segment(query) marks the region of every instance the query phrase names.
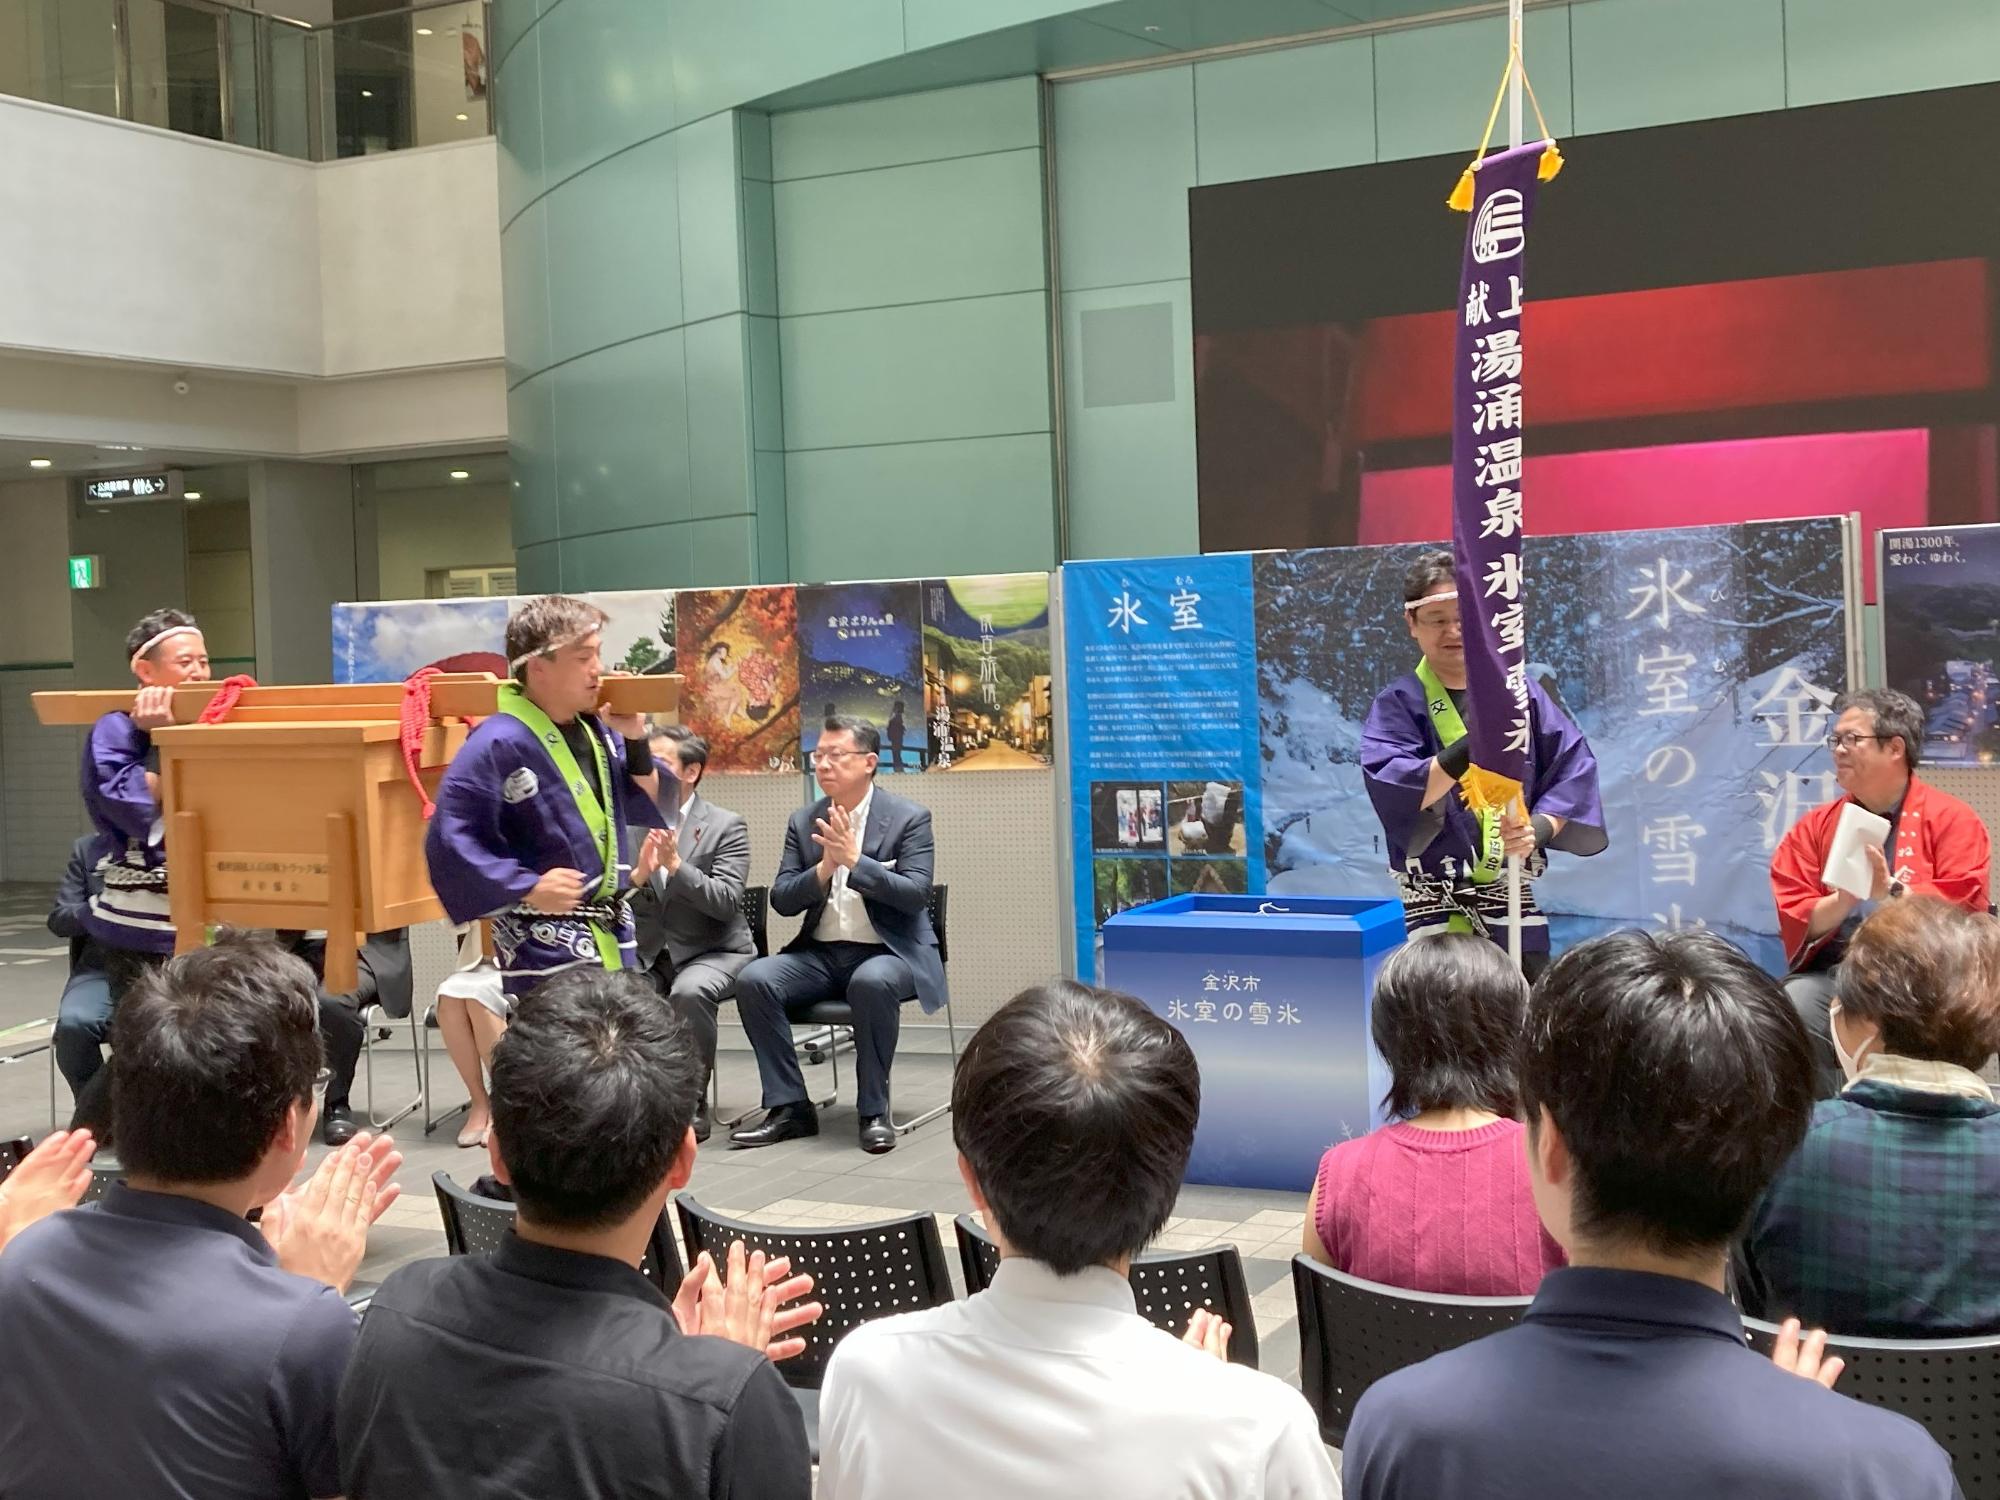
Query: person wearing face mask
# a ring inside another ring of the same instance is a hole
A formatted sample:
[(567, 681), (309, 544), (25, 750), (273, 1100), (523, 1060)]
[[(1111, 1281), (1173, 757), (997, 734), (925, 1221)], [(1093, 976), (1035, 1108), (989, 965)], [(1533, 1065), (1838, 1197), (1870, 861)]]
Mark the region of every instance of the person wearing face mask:
[(1505, 946), (1508, 939), (1507, 856), (1523, 858), (1522, 968), (1532, 982), (1551, 955), (1548, 921), (1534, 903), (1533, 880), (1544, 872), (1549, 850), (1589, 857), (1608, 844), (1595, 757), (1580, 729), (1535, 680), (1529, 683), (1531, 726), (1529, 773), (1522, 800), (1507, 814), (1476, 813), (1465, 801), (1458, 784), (1469, 768), (1471, 743), (1464, 720), (1468, 679), (1453, 555), (1439, 549), (1420, 556), (1405, 577), (1403, 618), (1422, 655), (1414, 671), (1391, 682), (1374, 700), (1362, 730), (1360, 757), (1366, 788), (1385, 835), (1391, 875), (1399, 888), (1411, 939), (1446, 931), (1475, 932)]
[(1836, 1098), (1818, 1103), (1804, 1141), (1775, 1179), (1755, 1212), (1739, 1249), (1737, 1285), (1747, 1311), (1769, 1318), (1792, 1316), (1846, 1335), (1904, 1339), (1970, 1336), (2000, 1332), (2000, 1104), (1978, 1071), (2000, 1046), (2000, 924), (1930, 896), (1888, 902), (1861, 923), (1845, 953), (1831, 1016), (1831, 1040), (1848, 1084)]
[[(1925, 783), (1916, 774), (1923, 737), (1923, 713), (1911, 698), (1895, 690), (1870, 689), (1849, 693), (1834, 702), (1836, 718), (1828, 739), (1842, 796), (1807, 813), (1784, 836), (1772, 858), (1771, 879), (1789, 969), (1786, 990), (1813, 1038), (1819, 1096), (1833, 1098), (1844, 1082), (1828, 1023), (1845, 949), (1863, 918), (1883, 903), (1928, 893), (1975, 914), (1988, 912), (1990, 840), (1985, 824), (1967, 804)], [(1822, 878), (1843, 807), (1849, 800), (1887, 820), (1891, 832), (1881, 848), (1868, 851), (1873, 884), (1866, 900), (1827, 886)]]

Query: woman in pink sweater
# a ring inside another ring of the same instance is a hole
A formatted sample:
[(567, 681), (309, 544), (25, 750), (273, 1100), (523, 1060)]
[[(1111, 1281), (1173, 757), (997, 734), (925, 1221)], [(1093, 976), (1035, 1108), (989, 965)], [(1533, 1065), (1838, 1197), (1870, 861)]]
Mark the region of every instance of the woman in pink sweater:
[(1382, 1104), (1393, 1123), (1330, 1148), (1322, 1158), (1306, 1213), (1302, 1250), (1325, 1264), (1361, 1278), (1397, 1287), (1447, 1294), (1513, 1296), (1533, 1294), (1545, 1270), (1564, 1264), (1562, 1252), (1539, 1223), (1531, 1192), (1523, 1126), (1512, 1117), (1516, 1108), (1514, 1049), (1525, 1009), (1527, 986), (1499, 947), (1475, 934), (1447, 934), (1413, 941), (1392, 955), (1379, 972), (1372, 1002), (1371, 1034), (1393, 1082)]

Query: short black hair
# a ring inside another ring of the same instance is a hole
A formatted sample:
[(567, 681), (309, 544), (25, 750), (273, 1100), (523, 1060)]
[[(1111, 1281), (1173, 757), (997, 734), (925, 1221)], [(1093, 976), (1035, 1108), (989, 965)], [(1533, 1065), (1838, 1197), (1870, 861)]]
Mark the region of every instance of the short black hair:
[(683, 724), (670, 724), (659, 728), (654, 733), (653, 738), (666, 740), (675, 747), (675, 751), (682, 766), (696, 766), (705, 768), (709, 760), (710, 750), (706, 740)]
[(1441, 584), (1455, 584), (1455, 566), (1452, 552), (1445, 549), (1435, 549), (1423, 553), (1414, 561), (1405, 574), (1404, 587), (1404, 603), (1413, 603), (1429, 594)]
[(1389, 1118), (1408, 1119), (1432, 1109), (1479, 1108), (1510, 1117), (1517, 1111), (1516, 1053), (1528, 992), (1519, 970), (1493, 942), (1470, 933), (1445, 933), (1406, 944), (1391, 955), (1378, 972), (1371, 1003), (1371, 1037), (1392, 1078), (1382, 1106)]
[(113, 1049), (112, 1104), (120, 1163), (129, 1174), (174, 1183), (226, 1183), (247, 1177), (256, 1169), (292, 1106), (309, 1099), (325, 1055), (318, 1027), (319, 989), (310, 966), (268, 940), (229, 933), (210, 947), (192, 950), (140, 975), (115, 1009), (111, 1035)]
[(1736, 947), (1705, 930), (1660, 934), (1627, 930), (1588, 940), (1570, 949), (1546, 970), (1532, 990), (1521, 1050), (1520, 1085), (1524, 1115), (1534, 1131), (1545, 1108), (1559, 1131), (1575, 1167), (1574, 1222), (1591, 1239), (1642, 1244), (1665, 1255), (1723, 1248), (1738, 1234), (1769, 1182), (1802, 1140), (1814, 1105), (1814, 1068), (1806, 1030), (1780, 985)]
[(592, 966), (558, 972), (524, 996), (509, 1027), (494, 1048), (490, 1064), (493, 1129), (523, 1217), (533, 1222), (579, 1230), (603, 1229), (624, 1220), (663, 1180), (691, 1125), (702, 1084), (702, 1068), (687, 1032), (647, 978), (635, 970), (611, 971)]
[(1904, 749), (1906, 765), (1912, 771), (1919, 767), (1925, 730), (1925, 719), (1922, 709), (1911, 697), (1897, 690), (1885, 688), (1864, 688), (1842, 694), (1834, 701), (1833, 712), (1836, 719), (1850, 709), (1862, 709), (1871, 715), (1874, 733), (1884, 740), (1901, 740)]
[(1161, 1230), (1173, 1210), (1192, 1145), (1200, 1101), (1199, 1067), (1183, 1034), (1132, 997), (1060, 979), (1015, 995), (968, 1042), (955, 1070), (951, 1097), (954, 1135), (1009, 1246), (1065, 1275), (1135, 1254)]
[(195, 617), (187, 611), (175, 608), (160, 608), (146, 614), (129, 630), (124, 642), (127, 659), (135, 657), (146, 644), (163, 631), (182, 628), (200, 629)]
[(863, 753), (878, 754), (880, 746), (880, 735), (875, 725), (865, 718), (852, 715), (834, 715), (826, 717), (822, 732), (847, 732), (851, 736), (856, 749)]
[(603, 628), (610, 618), (604, 610), (586, 600), (560, 593), (529, 598), (509, 615), (504, 644), (513, 678), (524, 681), (528, 657), (551, 655), (566, 644)]

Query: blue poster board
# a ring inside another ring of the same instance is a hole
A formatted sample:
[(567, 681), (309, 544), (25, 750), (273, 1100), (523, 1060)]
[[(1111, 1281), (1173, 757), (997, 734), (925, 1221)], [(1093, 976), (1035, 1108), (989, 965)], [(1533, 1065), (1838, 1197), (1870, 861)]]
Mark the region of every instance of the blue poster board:
[(1102, 931), (1105, 983), (1141, 999), (1186, 1035), (1201, 1067), (1201, 1111), (1186, 1181), (1198, 1184), (1305, 1191), (1327, 1146), (1373, 1129), (1389, 1081), (1369, 1038), (1369, 1003), (1377, 971), (1387, 955), (1405, 941), (1401, 903), (1367, 898), (1185, 895), (1109, 917)]
[(1173, 896), (1248, 894), (1264, 889), (1264, 866), (1251, 559), (1247, 553), (1068, 565), (1064, 569), (1065, 664), (1078, 931), (1077, 973), (1087, 979), (1096, 972), (1096, 929), (1111, 915)]

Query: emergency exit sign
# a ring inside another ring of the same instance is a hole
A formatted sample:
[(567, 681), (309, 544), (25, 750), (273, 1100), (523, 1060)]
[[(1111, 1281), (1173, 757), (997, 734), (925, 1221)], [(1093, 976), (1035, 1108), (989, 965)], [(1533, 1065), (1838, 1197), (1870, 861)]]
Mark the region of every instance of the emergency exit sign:
[(102, 570), (101, 557), (97, 555), (72, 555), (68, 557), (69, 587), (73, 590), (91, 590), (102, 586)]

